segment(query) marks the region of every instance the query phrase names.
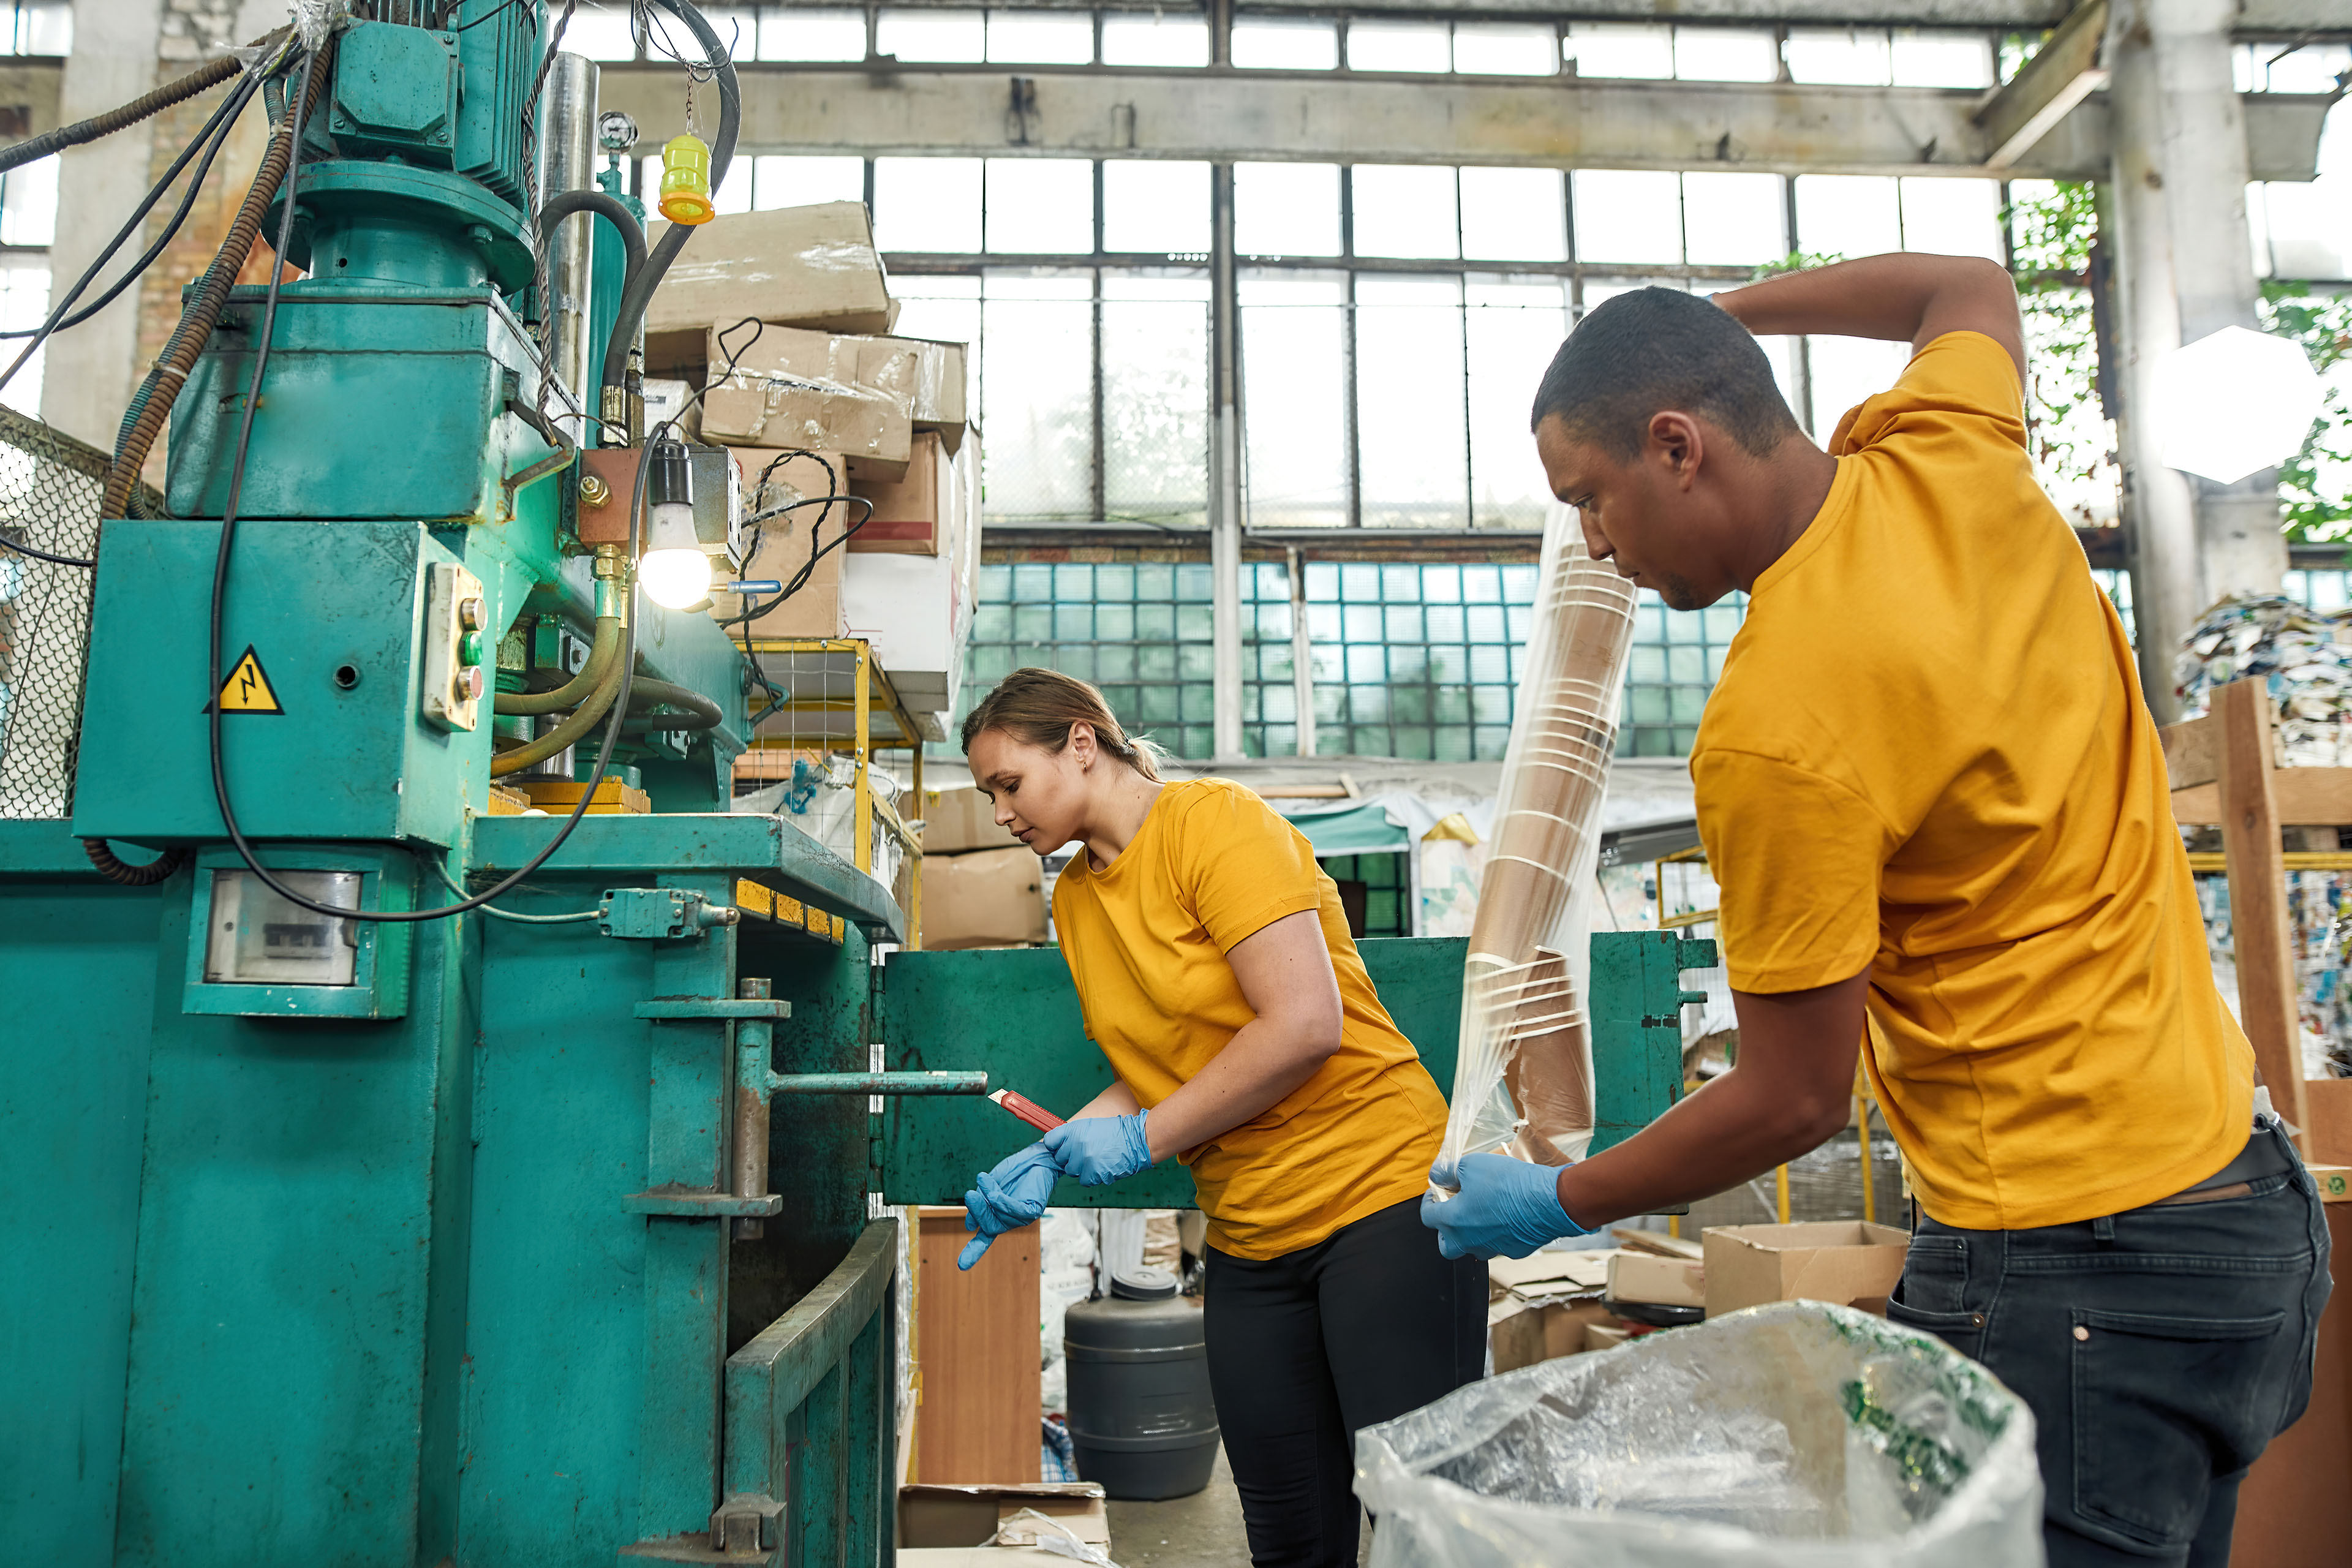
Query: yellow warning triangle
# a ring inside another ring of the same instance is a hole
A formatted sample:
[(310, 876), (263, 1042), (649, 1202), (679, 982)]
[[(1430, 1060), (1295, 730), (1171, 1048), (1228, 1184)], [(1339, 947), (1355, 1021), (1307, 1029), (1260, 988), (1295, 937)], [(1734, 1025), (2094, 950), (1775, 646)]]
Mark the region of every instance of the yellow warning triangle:
[[(249, 644), (225, 680), (217, 698), (220, 711), (226, 713), (283, 714), (283, 710), (259, 662), (254, 647)], [(212, 710), (209, 703), (205, 711)]]

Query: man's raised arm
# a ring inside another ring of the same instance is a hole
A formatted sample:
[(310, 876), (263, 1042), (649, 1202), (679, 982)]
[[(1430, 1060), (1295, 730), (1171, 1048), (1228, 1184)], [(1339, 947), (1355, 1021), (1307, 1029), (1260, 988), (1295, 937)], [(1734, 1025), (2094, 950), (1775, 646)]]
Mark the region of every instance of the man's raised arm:
[(1909, 342), (1915, 352), (1943, 333), (1964, 331), (1982, 333), (2003, 346), (2024, 379), (2022, 328), (2013, 281), (2001, 265), (1983, 258), (1895, 252), (1776, 277), (1714, 296), (1713, 301), (1757, 335), (1823, 334)]

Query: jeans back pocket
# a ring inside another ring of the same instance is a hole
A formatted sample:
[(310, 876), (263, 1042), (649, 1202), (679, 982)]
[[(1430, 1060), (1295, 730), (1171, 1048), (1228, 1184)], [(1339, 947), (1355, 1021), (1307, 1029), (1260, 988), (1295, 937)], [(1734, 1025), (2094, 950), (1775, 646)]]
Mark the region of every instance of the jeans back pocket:
[(2177, 1549), (2195, 1536), (2212, 1479), (2250, 1464), (2270, 1439), (2281, 1396), (2277, 1380), (2292, 1357), (2284, 1342), (2284, 1311), (2227, 1319), (2076, 1310), (2072, 1316), (2072, 1410), (2075, 1447), (2074, 1507), (2087, 1519), (2147, 1545)]

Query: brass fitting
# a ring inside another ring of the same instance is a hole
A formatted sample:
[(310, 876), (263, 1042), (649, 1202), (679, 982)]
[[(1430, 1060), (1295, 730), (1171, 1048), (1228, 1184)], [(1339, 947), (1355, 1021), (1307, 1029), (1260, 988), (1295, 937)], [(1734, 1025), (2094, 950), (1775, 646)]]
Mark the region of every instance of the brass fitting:
[(583, 475), (580, 482), (579, 494), (582, 504), (600, 508), (607, 504), (612, 498), (611, 489), (600, 475), (591, 472)]
[(595, 590), (595, 612), (598, 618), (615, 617), (624, 627), (627, 626), (632, 584), (631, 563), (617, 544), (605, 543), (595, 546), (593, 570)]

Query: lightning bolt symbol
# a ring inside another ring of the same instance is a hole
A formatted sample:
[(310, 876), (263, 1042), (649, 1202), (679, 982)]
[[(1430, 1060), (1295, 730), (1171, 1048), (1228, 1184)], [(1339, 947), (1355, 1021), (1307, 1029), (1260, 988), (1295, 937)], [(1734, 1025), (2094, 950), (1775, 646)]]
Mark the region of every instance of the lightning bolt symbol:
[(238, 679), (245, 700), (250, 701), (252, 698), (255, 682), (255, 668), (249, 658), (243, 663), (238, 672)]

